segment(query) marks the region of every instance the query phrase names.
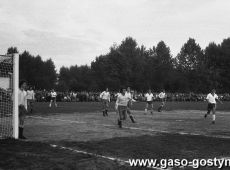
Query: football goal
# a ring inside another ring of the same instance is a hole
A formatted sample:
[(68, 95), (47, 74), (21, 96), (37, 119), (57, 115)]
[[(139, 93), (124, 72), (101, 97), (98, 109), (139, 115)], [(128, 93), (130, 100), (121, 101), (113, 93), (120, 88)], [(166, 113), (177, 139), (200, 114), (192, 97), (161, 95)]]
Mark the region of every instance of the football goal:
[(19, 73), (19, 55), (17, 54), (13, 54), (11, 55), (0, 55), (0, 139), (9, 138), (13, 138), (17, 139), (18, 137), (18, 95)]

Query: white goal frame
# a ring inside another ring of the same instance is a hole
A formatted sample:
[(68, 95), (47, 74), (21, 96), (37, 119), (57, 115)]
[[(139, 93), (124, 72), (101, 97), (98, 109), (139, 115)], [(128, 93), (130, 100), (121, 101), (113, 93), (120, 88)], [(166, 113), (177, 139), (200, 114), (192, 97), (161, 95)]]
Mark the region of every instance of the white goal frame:
[[(11, 138), (18, 139), (19, 135), (19, 115), (18, 102), (18, 98), (19, 80), (19, 54), (17, 53), (13, 54), (7, 55), (0, 55), (0, 57), (8, 57), (6, 56), (12, 57), (12, 61), (13, 69), (12, 67), (13, 72), (10, 77), (10, 81), (11, 82), (5, 82), (5, 83), (5, 84), (9, 84), (9, 86), (12, 91), (11, 90), (12, 108), (12, 117), (11, 115), (12, 123), (12, 130), (9, 137)], [(3, 82), (4, 84), (4, 81), (9, 81), (7, 78), (4, 80), (3, 78)], [(0, 134), (0, 138), (5, 138), (5, 137)]]
[(19, 133), (19, 120), (18, 97), (19, 81), (19, 54), (17, 53), (15, 53), (13, 57), (13, 98), (12, 96), (13, 102), (13, 138), (18, 139)]

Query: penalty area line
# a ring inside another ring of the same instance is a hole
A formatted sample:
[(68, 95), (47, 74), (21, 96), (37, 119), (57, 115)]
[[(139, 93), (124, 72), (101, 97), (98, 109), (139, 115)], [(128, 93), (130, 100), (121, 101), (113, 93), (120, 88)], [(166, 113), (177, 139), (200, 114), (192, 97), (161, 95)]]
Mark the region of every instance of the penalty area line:
[[(83, 154), (85, 155), (89, 155), (94, 157), (101, 158), (116, 162), (120, 164), (121, 165), (129, 165), (130, 167), (130, 162), (119, 158), (108, 156), (106, 156), (102, 155), (89, 152), (75, 149), (68, 147), (61, 146), (53, 144), (50, 144), (51, 147), (60, 149), (65, 150), (71, 151), (77, 153)], [(157, 170), (173, 170), (170, 168), (164, 169), (156, 167), (152, 167), (148, 166), (146, 167), (149, 168)]]

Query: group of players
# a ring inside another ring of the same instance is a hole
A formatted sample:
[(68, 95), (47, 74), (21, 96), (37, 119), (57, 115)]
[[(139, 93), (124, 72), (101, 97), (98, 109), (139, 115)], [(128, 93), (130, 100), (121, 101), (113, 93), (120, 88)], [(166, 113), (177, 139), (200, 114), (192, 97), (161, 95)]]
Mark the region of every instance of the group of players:
[[(126, 120), (128, 115), (132, 122), (132, 123), (136, 123), (136, 121), (131, 111), (131, 108), (133, 104), (133, 102), (137, 102), (133, 99), (134, 92), (132, 92), (129, 86), (127, 89), (123, 88), (120, 92), (121, 93), (117, 93), (116, 98), (115, 109), (118, 116), (117, 120), (118, 124), (119, 127), (122, 128), (122, 122)], [(27, 85), (26, 81), (21, 81), (19, 84), (19, 92), (18, 96), (19, 100), (18, 104), (19, 106), (19, 138), (22, 139), (26, 139), (23, 135), (24, 122), (26, 114), (33, 111), (32, 109), (32, 105), (34, 98), (34, 93), (32, 89), (30, 89), (26, 91), (26, 87)], [(208, 94), (206, 99), (208, 103), (207, 112), (204, 116), (206, 118), (212, 111), (212, 124), (215, 124), (216, 116), (215, 114), (216, 110), (216, 101), (218, 101), (222, 104), (223, 104), (219, 99), (216, 93), (216, 89), (214, 89)], [(100, 96), (101, 99), (103, 104), (103, 116), (108, 116), (108, 111), (109, 107), (110, 97), (109, 89), (107, 87), (106, 90), (101, 93)], [(146, 115), (150, 106), (150, 111), (152, 115), (153, 113), (153, 102), (154, 96), (150, 89), (145, 95), (146, 100), (146, 104), (144, 112)], [(167, 96), (164, 89), (157, 95), (161, 99), (161, 103), (157, 110), (161, 112), (165, 105)], [(51, 107), (53, 102), (56, 108), (57, 107), (56, 98), (57, 94), (53, 89), (50, 94), (51, 96), (51, 101), (50, 99), (49, 107)]]
[[(128, 87), (127, 90), (125, 88), (121, 89), (121, 93), (117, 93), (116, 97), (117, 99), (115, 105), (115, 109), (118, 116), (118, 125), (121, 129), (122, 127), (122, 122), (127, 119), (127, 114), (133, 123), (135, 123), (136, 122), (133, 115), (131, 111), (131, 107), (135, 101), (133, 98), (133, 91), (130, 90), (130, 87)], [(216, 92), (215, 88), (207, 95), (206, 99), (208, 103), (207, 109), (207, 113), (204, 116), (204, 118), (208, 118), (207, 117), (212, 111), (212, 124), (215, 124), (216, 116), (216, 101), (221, 102), (219, 103), (224, 104), (219, 99), (216, 93)], [(108, 88), (106, 88), (106, 90), (101, 93), (100, 97), (102, 101), (103, 108), (102, 113), (103, 111), (103, 116), (108, 116), (108, 111), (110, 99), (110, 94)], [(154, 97), (155, 97), (151, 91), (152, 90), (148, 90), (148, 93), (145, 94), (146, 104), (144, 112), (146, 115), (148, 111), (149, 106), (150, 108), (150, 112), (153, 116), (153, 101)], [(165, 105), (167, 96), (164, 89), (162, 89), (158, 96), (160, 98), (161, 102), (160, 106), (157, 108), (158, 112), (161, 112)]]
[[(133, 104), (133, 102), (137, 102), (133, 99), (134, 92), (132, 92), (129, 86), (127, 89), (123, 88), (120, 92), (116, 94), (116, 98), (115, 109), (118, 116), (118, 125), (121, 129), (122, 127), (122, 122), (127, 119), (127, 114), (132, 122), (132, 123), (136, 123), (135, 119), (131, 111), (131, 108)], [(106, 90), (101, 93), (100, 96), (100, 97), (102, 101), (103, 108), (102, 110), (103, 116), (108, 116), (108, 111), (110, 99), (110, 94), (108, 88), (106, 88)], [(146, 115), (149, 107), (150, 107), (151, 114), (153, 114), (153, 103), (154, 97), (155, 97), (151, 91), (150, 89), (145, 95), (146, 101), (145, 113)], [(166, 95), (165, 90), (161, 90), (163, 91), (157, 96), (161, 99), (161, 104), (158, 109), (158, 113), (159, 111), (160, 113), (165, 105), (166, 99)]]

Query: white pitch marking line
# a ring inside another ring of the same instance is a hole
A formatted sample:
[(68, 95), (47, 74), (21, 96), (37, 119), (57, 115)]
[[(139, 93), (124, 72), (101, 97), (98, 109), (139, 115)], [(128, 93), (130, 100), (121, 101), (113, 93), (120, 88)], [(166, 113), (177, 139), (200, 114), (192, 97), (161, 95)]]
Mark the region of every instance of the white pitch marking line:
[(230, 160), (230, 157), (221, 157), (221, 159)]
[(78, 124), (82, 123), (83, 124), (87, 122), (78, 121), (74, 120), (75, 121), (69, 120), (60, 119), (54, 118), (50, 118), (38, 116), (27, 116), (27, 117), (39, 119), (53, 120), (61, 121), (65, 121), (66, 123), (66, 121), (72, 123), (80, 123)]
[[(69, 147), (59, 146), (54, 144), (50, 144), (51, 147), (55, 148), (59, 148), (64, 150), (68, 150), (74, 152), (83, 154), (92, 156), (105, 159), (118, 162), (119, 163), (121, 164), (119, 165), (128, 164), (130, 165), (129, 161), (126, 161), (119, 158), (111, 157), (97, 154), (93, 153), (80, 150), (77, 150)], [(158, 170), (172, 170), (171, 168), (165, 169), (154, 167), (147, 167), (150, 168)]]
[[(214, 135), (208, 135), (196, 133), (180, 132), (174, 132), (159, 130), (147, 129), (135, 127), (131, 127), (123, 126), (124, 129), (139, 130), (143, 131), (156, 132), (171, 134), (189, 135), (198, 136), (211, 137), (227, 139), (230, 139), (230, 136)], [(87, 124), (87, 122), (79, 121), (66, 120), (62, 119), (51, 118), (47, 118), (39, 116), (28, 116), (26, 117), (41, 119), (52, 120), (63, 121), (67, 122), (83, 124)], [(95, 125), (107, 127), (116, 127), (115, 125), (103, 124), (93, 124)]]

